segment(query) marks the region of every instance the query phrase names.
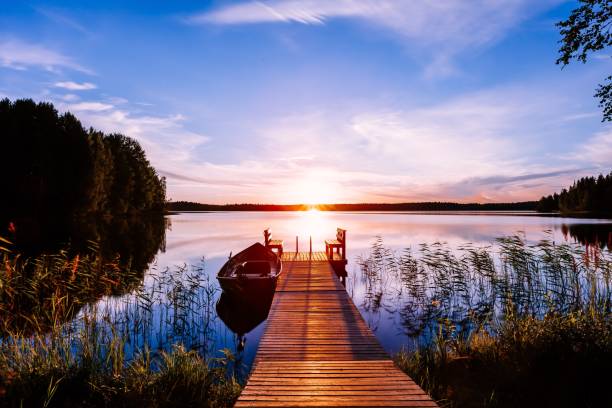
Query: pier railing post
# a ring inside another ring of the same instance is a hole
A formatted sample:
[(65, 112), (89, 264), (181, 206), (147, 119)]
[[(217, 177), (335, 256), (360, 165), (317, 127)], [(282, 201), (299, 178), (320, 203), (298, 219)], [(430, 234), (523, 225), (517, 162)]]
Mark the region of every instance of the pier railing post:
[(299, 251), (298, 240), (298, 236), (296, 236), (296, 251), (295, 249), (296, 255), (297, 255)]
[(310, 236), (310, 241), (309, 254), (312, 255), (312, 236)]

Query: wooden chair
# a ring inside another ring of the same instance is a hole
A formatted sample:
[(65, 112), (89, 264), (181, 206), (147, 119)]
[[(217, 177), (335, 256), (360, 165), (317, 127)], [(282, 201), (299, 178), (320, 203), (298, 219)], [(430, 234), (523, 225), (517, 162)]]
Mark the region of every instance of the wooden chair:
[(337, 249), (338, 254), (342, 260), (346, 259), (346, 230), (337, 227), (337, 234), (335, 240), (325, 240), (326, 252), (328, 259), (333, 260), (334, 253), (334, 249)]
[(272, 235), (271, 230), (272, 229), (268, 228), (264, 230), (264, 239), (265, 247), (270, 249), (272, 250), (276, 249), (278, 251), (278, 255), (281, 256), (283, 252), (283, 241), (281, 240), (275, 240), (271, 239)]

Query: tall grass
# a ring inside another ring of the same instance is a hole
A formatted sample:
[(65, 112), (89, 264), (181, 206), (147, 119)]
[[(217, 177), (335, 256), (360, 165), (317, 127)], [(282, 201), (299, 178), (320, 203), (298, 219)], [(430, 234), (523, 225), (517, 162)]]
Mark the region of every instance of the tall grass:
[(3, 267), (0, 274), (0, 406), (231, 406), (241, 389), (230, 368), (233, 358), (228, 351), (220, 359), (212, 348), (214, 334), (214, 305), (216, 286), (210, 282), (201, 264), (194, 266), (185, 265), (159, 272), (153, 267), (145, 279), (120, 266), (117, 261), (106, 261), (97, 255), (94, 247), (90, 254), (73, 257), (68, 256), (68, 251), (26, 259), (5, 251), (0, 257)]
[(365, 295), (361, 307), (368, 311), (383, 307), (400, 315), (407, 336), (426, 340), (436, 336), (439, 322), (448, 320), (463, 330), (474, 331), (503, 320), (511, 313), (521, 316), (542, 316), (553, 311), (562, 314), (588, 308), (608, 313), (611, 307), (612, 295), (611, 281), (612, 273), (612, 256), (596, 247), (585, 247), (569, 244), (556, 244), (548, 239), (530, 245), (520, 235), (499, 238), (497, 246), (477, 247), (467, 244), (457, 249), (452, 249), (444, 243), (422, 244), (417, 251), (408, 249), (398, 252), (386, 248), (380, 238), (373, 243), (370, 255), (359, 260), (360, 276), (365, 288)]
[(466, 245), (456, 250), (441, 243), (420, 246), (418, 250), (390, 251), (379, 238), (373, 245), (370, 256), (360, 260), (361, 279), (365, 282), (366, 292), (362, 306), (367, 310), (379, 307), (393, 308), (401, 315), (406, 334), (415, 341), (395, 356), (397, 363), (444, 406), (470, 407), (493, 406), (598, 406), (607, 403), (607, 372), (612, 362), (612, 320), (610, 316), (612, 257), (598, 247), (583, 247), (544, 240), (531, 245), (518, 235), (499, 239), (496, 246), (482, 248)]

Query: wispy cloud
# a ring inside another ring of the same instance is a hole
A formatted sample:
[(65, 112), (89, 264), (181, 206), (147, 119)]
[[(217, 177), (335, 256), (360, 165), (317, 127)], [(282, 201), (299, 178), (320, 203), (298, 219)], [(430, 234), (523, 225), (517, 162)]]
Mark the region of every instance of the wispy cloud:
[(68, 69), (93, 75), (93, 71), (75, 62), (72, 58), (53, 50), (38, 44), (30, 43), (15, 39), (9, 39), (7, 40), (0, 40), (0, 66), (19, 70), (23, 70), (34, 67), (56, 72), (60, 69)]
[(75, 94), (65, 94), (60, 97), (63, 101), (70, 102), (74, 102), (78, 100), (79, 100), (79, 96)]
[(81, 102), (79, 103), (71, 104), (70, 107), (71, 110), (79, 112), (89, 111), (96, 112), (108, 111), (113, 109), (113, 105), (99, 102)]
[(362, 17), (377, 12), (377, 7), (372, 7), (375, 2), (367, 0), (359, 2), (342, 0), (332, 1), (300, 1), (290, 0), (288, 1), (271, 1), (267, 2), (259, 1), (246, 2), (221, 8), (215, 11), (198, 14), (191, 17), (187, 20), (196, 23), (236, 24), (255, 23), (286, 22), (296, 22), (306, 24), (322, 24), (326, 19), (342, 17)]
[(53, 85), (56, 87), (74, 91), (89, 90), (96, 89), (97, 87), (96, 85), (90, 82), (76, 83), (78, 82), (68, 81), (63, 81), (61, 82), (57, 82)]
[[(179, 114), (163, 116), (139, 113), (141, 108), (131, 110), (129, 101), (121, 100), (121, 108), (105, 99), (86, 102), (63, 103), (61, 109), (77, 112), (84, 124), (109, 132), (120, 132), (136, 139), (142, 144), (154, 166), (167, 178), (171, 198), (213, 202), (298, 202), (308, 200), (310, 194), (332, 201), (402, 201), (429, 200), (488, 201), (517, 201), (537, 198), (571, 182), (574, 177), (587, 174), (612, 158), (612, 138), (609, 133), (599, 134), (578, 150), (581, 156), (551, 164), (551, 157), (544, 158), (535, 143), (537, 139), (547, 140), (546, 132), (562, 138), (563, 121), (552, 127), (547, 118), (562, 116), (563, 109), (555, 105), (560, 99), (542, 89), (516, 88), (496, 88), (457, 97), (438, 104), (416, 108), (363, 107), (356, 110), (352, 108), (328, 109), (269, 119), (263, 118), (249, 129), (249, 147), (247, 151), (236, 150), (224, 143), (222, 136), (210, 138), (190, 130), (185, 117)], [(225, 161), (206, 156), (204, 152), (210, 148), (233, 158)]]
[(305, 1), (289, 0), (275, 0), (273, 1), (250, 1), (223, 7), (191, 16), (186, 20), (193, 24), (221, 24), (294, 23), (320, 25), (332, 20), (342, 18), (351, 18), (369, 22), (376, 26), (397, 34), (401, 41), (408, 42), (426, 55), (430, 55), (429, 62), (425, 72), (427, 76), (445, 76), (456, 72), (452, 59), (465, 50), (486, 46), (504, 37), (508, 31), (523, 21), (544, 10), (564, 0), (542, 0), (535, 2), (528, 0), (476, 0), (472, 1), (454, 0), (421, 1), (407, 0), (309, 0)]
[(91, 34), (88, 29), (86, 29), (84, 25), (76, 19), (70, 17), (65, 13), (57, 10), (41, 7), (37, 7), (36, 11), (51, 20), (57, 23), (62, 26), (66, 26), (78, 31), (84, 34)]
[(608, 172), (612, 171), (612, 129), (608, 129), (597, 133), (580, 146), (578, 148), (576, 153), (570, 157), (574, 160), (582, 160), (602, 167), (604, 172)]
[(78, 116), (86, 126), (91, 126), (108, 133), (121, 133), (134, 138), (140, 142), (154, 165), (159, 168), (166, 168), (170, 172), (175, 172), (179, 169), (190, 168), (191, 164), (198, 161), (192, 153), (198, 146), (209, 141), (208, 137), (190, 131), (183, 126), (184, 117), (180, 114), (164, 116), (149, 115), (133, 112), (128, 109), (120, 109), (116, 106), (102, 102), (81, 102), (72, 104), (60, 103), (60, 109), (64, 111), (72, 111), (79, 112)]
[[(191, 167), (195, 174), (204, 174), (217, 180), (257, 180), (257, 185), (236, 186), (231, 193), (243, 197), (255, 197), (264, 189), (272, 201), (299, 201), (302, 195), (287, 186), (316, 186), (309, 190), (334, 192), (335, 199), (349, 201), (379, 200), (390, 201), (438, 200), (479, 201), (517, 201), (537, 198), (557, 186), (569, 184), (574, 176), (587, 173), (593, 169), (588, 158), (569, 165), (564, 160), (552, 165), (536, 141), (547, 140), (547, 131), (559, 138), (564, 124), (550, 125), (549, 120), (563, 111), (554, 101), (560, 101), (554, 95), (537, 90), (496, 88), (463, 96), (427, 107), (412, 109), (395, 109), (375, 108), (355, 112), (339, 109), (293, 115), (270, 122), (254, 131), (250, 156), (258, 158), (230, 167), (226, 165), (186, 166), (178, 174)], [(198, 181), (191, 180), (175, 191), (189, 190), (191, 194), (198, 194)]]

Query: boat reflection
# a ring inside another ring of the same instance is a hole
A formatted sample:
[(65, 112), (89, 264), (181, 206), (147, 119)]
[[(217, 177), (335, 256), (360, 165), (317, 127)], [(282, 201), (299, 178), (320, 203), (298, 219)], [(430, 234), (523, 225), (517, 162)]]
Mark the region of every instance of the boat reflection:
[(239, 353), (243, 351), (247, 340), (246, 335), (266, 320), (272, 303), (274, 292), (273, 290), (253, 290), (253, 291), (238, 293), (232, 293), (223, 291), (216, 306), (217, 313), (223, 322), (230, 330), (236, 334), (236, 348)]

